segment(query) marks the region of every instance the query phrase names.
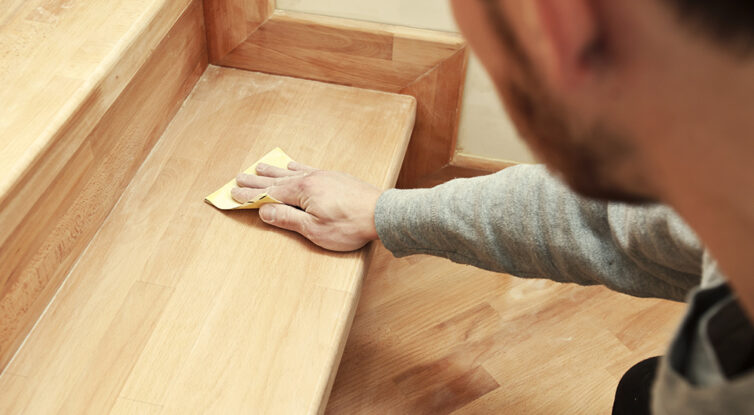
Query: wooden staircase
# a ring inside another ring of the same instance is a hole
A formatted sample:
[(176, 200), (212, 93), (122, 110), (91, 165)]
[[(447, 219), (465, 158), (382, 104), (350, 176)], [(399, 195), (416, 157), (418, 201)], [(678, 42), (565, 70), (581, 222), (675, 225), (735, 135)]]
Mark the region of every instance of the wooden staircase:
[[(103, 2), (68, 0), (10, 1), (0, 18), (0, 74), (5, 85), (0, 94), (6, 108), (0, 110), (0, 330), (0, 414), (74, 413), (319, 413), (323, 412), (352, 320), (371, 249), (342, 254), (323, 251), (296, 234), (265, 226), (253, 211), (220, 212), (203, 202), (203, 198), (277, 145), (301, 163), (348, 172), (385, 189), (397, 183), (406, 151), (417, 162), (402, 171), (406, 184), (452, 155), (441, 146), (427, 162), (417, 155), (437, 137), (444, 146), (454, 143), (466, 58), (464, 43), (455, 35), (298, 15), (287, 29), (270, 1), (246, 0), (138, 0)], [(242, 42), (246, 49), (262, 41), (266, 56), (285, 56), (277, 71), (265, 56), (233, 55)], [(275, 22), (275, 34), (259, 37), (266, 21)], [(209, 63), (231, 65), (231, 56), (241, 56), (241, 70)], [(248, 71), (261, 58), (266, 74)], [(334, 85), (357, 77), (361, 87)], [(302, 31), (308, 42), (285, 35)], [(317, 76), (307, 76), (305, 68), (317, 66)], [(411, 52), (421, 60), (411, 67)], [(331, 80), (322, 66), (332, 65)], [(299, 62), (295, 74), (287, 63)], [(376, 49), (356, 48), (365, 42)], [(383, 79), (399, 79), (387, 87)], [(338, 67), (340, 59), (351, 67)]]

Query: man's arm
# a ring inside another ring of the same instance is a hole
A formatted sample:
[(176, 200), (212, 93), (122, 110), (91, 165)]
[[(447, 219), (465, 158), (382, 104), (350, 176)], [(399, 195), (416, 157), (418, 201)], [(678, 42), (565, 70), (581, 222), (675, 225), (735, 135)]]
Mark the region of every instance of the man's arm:
[(322, 171), (294, 163), (287, 170), (260, 165), (257, 176), (241, 175), (236, 179), (242, 187), (234, 189), (233, 196), (241, 203), (263, 191), (289, 205), (265, 205), (259, 210), (262, 220), (273, 225), (298, 232), (324, 248), (343, 251), (357, 249), (378, 236), (393, 255), (429, 254), (447, 257), (454, 261), (525, 277), (537, 277), (581, 284), (603, 284), (615, 290), (639, 296), (650, 296), (682, 300), (688, 290), (700, 282), (702, 248), (693, 233), (670, 209), (661, 206), (639, 207), (595, 201), (579, 197), (547, 172), (543, 165), (523, 165), (509, 168), (492, 175), (468, 179), (458, 179), (431, 189), (389, 190), (385, 192), (342, 173)]
[(603, 284), (615, 290), (634, 295), (682, 300), (690, 288), (698, 285), (700, 279), (702, 248), (692, 231), (667, 207), (657, 205), (644, 207), (590, 200), (576, 195), (540, 165), (523, 165), (509, 168), (492, 175), (468, 179), (457, 179), (431, 189), (389, 190), (378, 199), (375, 216), (376, 229), (383, 243), (396, 257), (421, 253), (446, 257), (454, 261), (522, 277), (546, 278), (585, 285)]

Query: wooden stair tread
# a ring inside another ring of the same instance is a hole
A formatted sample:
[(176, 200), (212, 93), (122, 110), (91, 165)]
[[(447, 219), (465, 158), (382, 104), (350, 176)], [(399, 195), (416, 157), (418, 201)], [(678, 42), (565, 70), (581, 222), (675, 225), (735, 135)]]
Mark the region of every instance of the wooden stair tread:
[(332, 253), (320, 249), (298, 235), (264, 225), (253, 211), (220, 212), (202, 199), (277, 145), (298, 161), (323, 168), (342, 170), (386, 189), (395, 183), (414, 122), (415, 100), (406, 96), (210, 66), (152, 151), (26, 341), (0, 378), (4, 390), (14, 392), (0, 394), (0, 412), (53, 413), (108, 413), (151, 410), (157, 413), (317, 413), (323, 411), (354, 313), (370, 248), (352, 253)]
[[(9, 0), (0, 13), (0, 77), (4, 82), (0, 94), (0, 130), (3, 136), (0, 140), (0, 201), (16, 196), (18, 183), (32, 173), (35, 168), (60, 169), (75, 148), (76, 139), (81, 140), (95, 125), (181, 14), (192, 1), (188, 0), (171, 1), (159, 0), (117, 0), (102, 2), (51, 0)], [(7, 220), (0, 211), (0, 225), (17, 224)], [(57, 141), (71, 139), (62, 150), (55, 145)]]

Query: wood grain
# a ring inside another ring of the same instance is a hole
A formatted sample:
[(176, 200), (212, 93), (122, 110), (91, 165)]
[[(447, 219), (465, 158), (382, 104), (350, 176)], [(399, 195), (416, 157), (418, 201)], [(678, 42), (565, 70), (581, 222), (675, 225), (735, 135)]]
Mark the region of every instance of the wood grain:
[(359, 304), (326, 412), (330, 414), (519, 414), (609, 414), (618, 380), (629, 367), (647, 357), (663, 354), (683, 311), (684, 304), (652, 299), (640, 299), (612, 292), (602, 287), (584, 287), (541, 280), (528, 280), (482, 270), (430, 256), (414, 256), (396, 259), (382, 245), (377, 245), (375, 254), (365, 279)]
[(209, 55), (211, 63), (217, 63), (230, 51), (239, 45), (269, 17), (275, 9), (275, 0), (203, 0), (204, 13), (206, 25)]
[(92, 130), (168, 32), (191, 1), (117, 0), (109, 2), (93, 2), (77, 0), (32, 0), (17, 6), (0, 29), (0, 74), (4, 87), (0, 89), (0, 102), (13, 104), (0, 106), (0, 163), (3, 173), (0, 177), (0, 229), (0, 245), (5, 241), (31, 207), (59, 173)]
[(522, 163), (508, 160), (494, 159), (468, 154), (456, 152), (451, 160), (450, 165), (462, 168), (473, 169), (493, 173), (501, 170)]
[(421, 188), (429, 188), (456, 178), (465, 178), (486, 175), (495, 173), (505, 168), (520, 164), (520, 163), (511, 161), (485, 158), (463, 154), (456, 152), (453, 158), (449, 164), (435, 171), (420, 177), (414, 182), (413, 186)]
[(417, 188), (430, 188), (456, 178), (464, 178), (475, 177), (489, 174), (494, 172), (489, 171), (466, 168), (448, 165), (433, 173), (424, 176), (419, 179), (415, 185)]
[(469, 51), (465, 48), (460, 50), (414, 81), (401, 89), (401, 93), (414, 96), (417, 100), (417, 121), (401, 172), (398, 187), (408, 188), (414, 186), (421, 177), (436, 171), (447, 165), (455, 152), (466, 68)]
[(465, 47), (462, 37), (455, 34), (420, 30), (382, 24), (282, 11), (278, 10), (273, 13), (270, 18), (243, 42), (220, 61), (222, 65), (359, 87), (397, 92)]
[[(418, 100), (416, 126), (398, 183), (398, 187), (411, 187), (419, 178), (448, 164), (455, 150), (468, 54), (465, 42), (459, 34), (432, 31), (276, 10), (255, 32), (216, 62), (222, 65), (251, 70), (411, 95)], [(217, 36), (209, 33), (210, 40)]]
[(414, 121), (415, 101), (411, 97), (210, 66), (164, 133), (19, 352), (0, 379), (13, 393), (0, 393), (0, 408), (10, 408), (10, 413), (116, 413), (134, 410), (164, 413), (319, 413), (323, 411), (351, 322), (370, 250), (341, 254), (321, 250), (298, 235), (265, 225), (254, 211), (221, 212), (203, 202), (203, 198), (276, 145), (301, 162), (347, 172), (383, 188), (394, 185)]
[[(99, 99), (105, 94), (100, 88), (92, 92), (94, 98), (82, 104), (69, 129), (56, 133), (59, 139), (46, 153), (40, 156), (35, 166), (14, 188), (15, 194), (7, 195), (10, 200), (0, 211), (10, 232), (2, 232), (4, 240), (0, 247), (0, 367), (4, 367), (59, 286), (73, 263), (87, 245), (162, 132), (207, 65), (206, 48), (204, 42), (201, 6), (200, 1), (193, 1), (158, 45), (90, 132), (85, 135), (77, 122), (93, 116), (102, 103)], [(154, 22), (173, 25), (164, 16)], [(123, 59), (138, 60), (140, 56), (135, 55)]]

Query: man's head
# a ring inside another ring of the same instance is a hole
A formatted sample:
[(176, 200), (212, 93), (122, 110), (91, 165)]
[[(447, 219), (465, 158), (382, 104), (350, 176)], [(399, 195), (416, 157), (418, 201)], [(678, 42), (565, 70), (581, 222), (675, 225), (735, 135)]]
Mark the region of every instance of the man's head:
[[(453, 0), (453, 6), (460, 27), (492, 77), (517, 127), (536, 154), (576, 190), (589, 196), (628, 201), (662, 200), (666, 188), (674, 184), (663, 167), (673, 152), (682, 158), (684, 140), (700, 140), (693, 130), (714, 122), (726, 122), (705, 109), (713, 105), (721, 84), (715, 78), (736, 65), (736, 61), (748, 59), (754, 40), (754, 3), (731, 0), (716, 1), (690, 0)], [(683, 171), (674, 165), (674, 173)]]

